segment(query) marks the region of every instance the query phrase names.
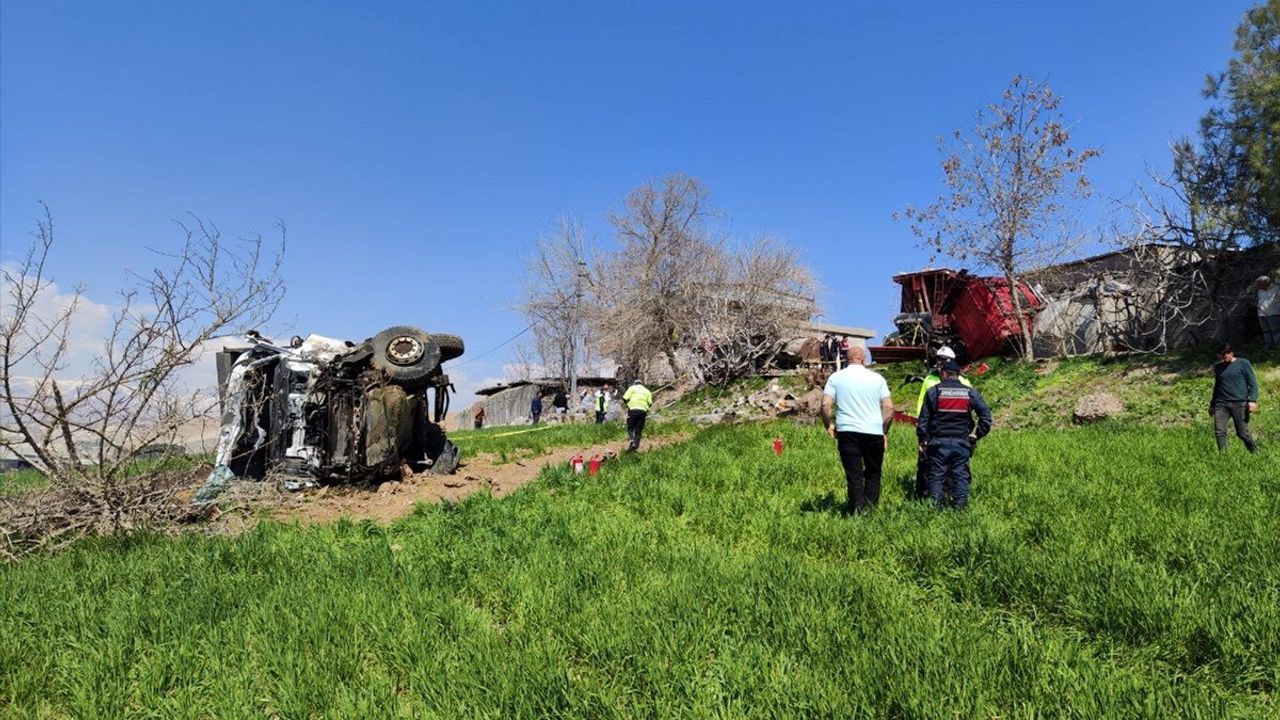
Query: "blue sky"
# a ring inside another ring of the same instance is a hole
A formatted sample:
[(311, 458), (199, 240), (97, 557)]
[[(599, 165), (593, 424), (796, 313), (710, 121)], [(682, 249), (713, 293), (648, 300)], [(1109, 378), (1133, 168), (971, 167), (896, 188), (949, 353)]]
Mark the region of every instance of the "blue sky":
[[(968, 122), (1018, 71), (1050, 78), (1080, 143), (1104, 148), (1090, 173), (1101, 198), (1126, 195), (1148, 167), (1168, 168), (1168, 140), (1191, 131), (1206, 105), (1199, 93), (1205, 73), (1224, 69), (1238, 22), (1250, 1), (1025, 3), (879, 2), (780, 3), (592, 2), (345, 3), (3, 2), (0, 7), (0, 259), (11, 260), (23, 249), (43, 199), (55, 213), (59, 236), (53, 268), (60, 285), (86, 283), (90, 297), (106, 304), (128, 268), (149, 263), (146, 249), (178, 241), (172, 221), (190, 211), (217, 222), (227, 234), (269, 233), (278, 217), (288, 225), (287, 298), (279, 316), (281, 328), (358, 339), (399, 323), (464, 335), (472, 355), (488, 350), (525, 326), (512, 307), (520, 285), (521, 255), (564, 214), (578, 215), (600, 241), (609, 241), (608, 215), (636, 185), (677, 171), (703, 179), (734, 235), (772, 233), (796, 245), (822, 281), (827, 320), (889, 331), (897, 297), (889, 275), (929, 261), (893, 210), (930, 201), (941, 189), (936, 137)], [(499, 375), (510, 355), (502, 350), (459, 369), (467, 384)]]

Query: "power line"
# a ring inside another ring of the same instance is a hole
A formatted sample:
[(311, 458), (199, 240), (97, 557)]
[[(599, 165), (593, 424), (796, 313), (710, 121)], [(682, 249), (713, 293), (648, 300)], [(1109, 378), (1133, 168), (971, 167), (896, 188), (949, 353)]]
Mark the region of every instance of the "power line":
[[(450, 370), (464, 367), (496, 351), (509, 344), (523, 335), (533, 328), (535, 323), (531, 323), (523, 329), (503, 342), (484, 352), (478, 355), (472, 356), (460, 363), (450, 366)], [(559, 310), (578, 300), (577, 296), (571, 296), (558, 306), (552, 309), (552, 311)]]
[(533, 324), (530, 324), (522, 330), (501, 343), (486, 351), (478, 355), (473, 356), (462, 362), (452, 366), (448, 370), (454, 370), (465, 366), (495, 352), (505, 346), (512, 342), (533, 328)]

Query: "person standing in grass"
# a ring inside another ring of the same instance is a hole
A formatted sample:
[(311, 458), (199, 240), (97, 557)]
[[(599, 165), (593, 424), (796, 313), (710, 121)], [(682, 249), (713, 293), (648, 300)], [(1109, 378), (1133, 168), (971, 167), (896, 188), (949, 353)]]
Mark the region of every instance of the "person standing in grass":
[(643, 384), (639, 378), (623, 394), (622, 399), (627, 409), (626, 425), (629, 441), (628, 449), (634, 451), (639, 449), (648, 411), (653, 403), (653, 394)]
[(537, 425), (543, 410), (543, 403), (540, 395), (535, 395), (531, 401), (530, 414), (533, 425)]
[(1227, 424), (1229, 419), (1234, 425), (1235, 432), (1250, 453), (1258, 449), (1249, 429), (1250, 414), (1258, 410), (1259, 390), (1257, 381), (1250, 360), (1235, 357), (1233, 348), (1227, 343), (1222, 343), (1217, 350), (1219, 361), (1212, 367), (1215, 378), (1210, 407), (1210, 413), (1214, 420), (1215, 434), (1218, 450), (1225, 451), (1227, 447)]
[(603, 388), (596, 390), (594, 397), (595, 420), (596, 424), (604, 424), (606, 416), (608, 399)]
[(883, 377), (865, 367), (866, 353), (861, 346), (852, 346), (847, 353), (848, 365), (830, 376), (825, 386), (822, 407), (823, 418), (828, 433), (836, 442), (847, 484), (847, 511), (861, 513), (879, 502), (883, 460), (888, 441), (888, 428), (893, 416), (893, 404), (887, 384)]
[(936, 507), (943, 508), (949, 495), (957, 510), (967, 506), (971, 476), (969, 464), (974, 444), (990, 432), (992, 420), (990, 411), (978, 390), (959, 382), (960, 366), (953, 360), (946, 360), (941, 367), (942, 381), (928, 390), (918, 418), (917, 433), (920, 450), (927, 454), (929, 466), (929, 487)]
[[(935, 364), (924, 378), (915, 408), (915, 413), (918, 419), (923, 407), (927, 391), (941, 382), (941, 365), (948, 360), (956, 361), (956, 354), (949, 346), (942, 346), (937, 350)], [(914, 495), (915, 499), (923, 500), (931, 497), (928, 475), (928, 461), (927, 454), (922, 447), (918, 454)], [(970, 382), (961, 375), (958, 379), (964, 386), (971, 386)]]
[(1262, 275), (1255, 281), (1256, 299), (1257, 309), (1263, 337), (1264, 348), (1267, 352), (1280, 350), (1280, 288), (1268, 275)]

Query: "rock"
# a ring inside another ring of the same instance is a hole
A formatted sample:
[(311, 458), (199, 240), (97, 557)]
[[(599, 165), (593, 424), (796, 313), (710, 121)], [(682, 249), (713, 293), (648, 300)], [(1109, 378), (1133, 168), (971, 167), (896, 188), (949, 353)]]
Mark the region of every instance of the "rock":
[(802, 412), (811, 415), (818, 415), (821, 411), (823, 392), (821, 388), (814, 388), (805, 393), (799, 400), (799, 405)]
[(781, 399), (774, 406), (774, 410), (777, 416), (784, 416), (796, 413), (798, 409), (798, 404), (793, 400)]
[(712, 425), (721, 423), (724, 417), (722, 413), (707, 413), (709, 414), (695, 415), (690, 417), (690, 421), (697, 425)]
[(1124, 404), (1115, 396), (1106, 392), (1100, 392), (1081, 397), (1076, 403), (1072, 417), (1073, 422), (1077, 424), (1085, 424), (1100, 421), (1125, 412)]
[(377, 490), (378, 494), (394, 494), (398, 492), (401, 487), (402, 483), (398, 481), (388, 481), (381, 484)]

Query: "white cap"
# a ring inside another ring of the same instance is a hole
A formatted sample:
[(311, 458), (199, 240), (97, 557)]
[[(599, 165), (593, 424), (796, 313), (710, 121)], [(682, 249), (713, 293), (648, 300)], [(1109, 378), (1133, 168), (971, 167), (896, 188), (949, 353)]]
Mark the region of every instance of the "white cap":
[(952, 360), (956, 359), (956, 354), (949, 346), (942, 346), (936, 351), (936, 356), (940, 358), (952, 359)]

